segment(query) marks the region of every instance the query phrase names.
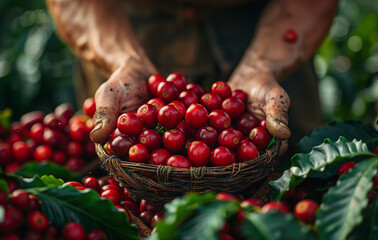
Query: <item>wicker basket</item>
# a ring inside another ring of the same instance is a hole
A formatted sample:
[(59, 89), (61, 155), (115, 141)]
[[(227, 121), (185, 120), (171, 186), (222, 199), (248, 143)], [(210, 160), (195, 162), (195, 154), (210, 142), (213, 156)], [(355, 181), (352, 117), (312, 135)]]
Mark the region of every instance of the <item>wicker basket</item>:
[(152, 201), (163, 202), (169, 201), (188, 192), (199, 192), (201, 193), (209, 191), (234, 193), (243, 190), (255, 182), (262, 179), (270, 174), (273, 162), (278, 155), (281, 142), (280, 140), (276, 140), (263, 155), (249, 161), (241, 163), (237, 163), (223, 167), (193, 167), (189, 169), (175, 168), (163, 165), (157, 165), (142, 163), (136, 163), (123, 160), (114, 155), (108, 155), (103, 149), (101, 145), (96, 144), (96, 151), (100, 159), (102, 167), (114, 178), (119, 182), (121, 186), (129, 189), (131, 193), (140, 198)]

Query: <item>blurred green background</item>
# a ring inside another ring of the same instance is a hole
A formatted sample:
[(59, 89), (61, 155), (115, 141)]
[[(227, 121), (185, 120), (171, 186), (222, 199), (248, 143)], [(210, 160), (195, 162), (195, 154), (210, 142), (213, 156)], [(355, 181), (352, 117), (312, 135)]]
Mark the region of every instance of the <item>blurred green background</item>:
[[(67, 102), (79, 109), (82, 103), (77, 103), (74, 90), (73, 75), (75, 64), (75, 58), (71, 51), (60, 41), (55, 32), (54, 26), (46, 10), (44, 0), (29, 1), (23, 0), (0, 0), (0, 110), (10, 108), (14, 110), (13, 119), (17, 120), (22, 114), (37, 109), (49, 113), (60, 103)], [(324, 121), (352, 119), (357, 119), (372, 123), (377, 120), (378, 101), (378, 0), (340, 0), (339, 11), (332, 27), (329, 35), (320, 48), (315, 57), (315, 66), (319, 79), (319, 88), (322, 106), (324, 111)]]

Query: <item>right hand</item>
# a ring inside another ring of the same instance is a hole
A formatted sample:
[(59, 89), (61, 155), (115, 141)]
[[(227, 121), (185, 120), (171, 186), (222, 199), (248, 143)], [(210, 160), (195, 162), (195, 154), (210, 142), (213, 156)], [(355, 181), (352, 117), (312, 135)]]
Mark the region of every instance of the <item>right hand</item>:
[(111, 132), (116, 128), (118, 116), (123, 113), (137, 110), (139, 106), (143, 104), (149, 97), (147, 86), (147, 78), (156, 72), (155, 68), (150, 66), (148, 67), (135, 59), (131, 59), (112, 74), (109, 79), (98, 88), (95, 95), (96, 108), (96, 112), (94, 116), (94, 128), (89, 135), (93, 142), (102, 144), (106, 142)]

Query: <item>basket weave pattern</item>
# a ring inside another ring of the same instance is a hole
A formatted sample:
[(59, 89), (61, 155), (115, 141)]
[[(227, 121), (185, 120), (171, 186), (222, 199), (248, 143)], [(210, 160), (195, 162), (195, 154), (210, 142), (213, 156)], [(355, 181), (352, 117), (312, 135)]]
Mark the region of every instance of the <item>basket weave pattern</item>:
[(96, 151), (101, 161), (101, 166), (114, 178), (119, 182), (121, 186), (129, 189), (131, 193), (140, 198), (152, 201), (169, 201), (188, 192), (192, 191), (201, 193), (209, 191), (234, 193), (240, 191), (249, 186), (253, 183), (269, 175), (272, 167), (272, 163), (278, 155), (281, 143), (280, 139), (275, 142), (263, 155), (246, 162), (236, 163), (222, 167), (193, 167), (189, 169), (179, 168), (174, 168), (164, 165), (157, 165), (142, 163), (136, 163), (124, 160), (114, 155), (108, 155), (99, 144), (96, 144)]

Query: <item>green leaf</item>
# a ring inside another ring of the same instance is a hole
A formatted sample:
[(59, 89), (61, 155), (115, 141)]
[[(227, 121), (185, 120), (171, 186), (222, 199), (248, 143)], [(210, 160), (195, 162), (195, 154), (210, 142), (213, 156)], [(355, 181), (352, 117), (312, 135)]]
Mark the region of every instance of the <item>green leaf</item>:
[(6, 180), (2, 178), (0, 178), (0, 189), (4, 191), (8, 194), (9, 192)]
[(47, 186), (47, 185), (40, 177), (36, 176), (35, 176), (31, 178), (27, 178), (21, 177), (18, 179), (19, 183), (21, 189), (38, 188), (48, 187)]
[(348, 240), (358, 240), (362, 239), (373, 240), (378, 239), (378, 198), (375, 198), (371, 204), (369, 204), (367, 209), (365, 209), (365, 215), (363, 221), (359, 225), (359, 226), (355, 228), (353, 232), (348, 236)]
[(41, 180), (48, 186), (56, 186), (56, 187), (60, 186), (64, 184), (64, 181), (62, 179), (58, 179), (51, 175), (47, 176), (48, 175), (45, 175), (41, 177)]
[(296, 149), (296, 153), (306, 153), (310, 152), (313, 147), (318, 145), (322, 143), (325, 138), (331, 139), (335, 141), (341, 136), (343, 136), (348, 139), (354, 139), (361, 140), (366, 143), (368, 147), (371, 152), (373, 151), (374, 147), (378, 145), (378, 131), (373, 128), (371, 124), (360, 122), (362, 121), (350, 120), (346, 120), (348, 121), (334, 122), (329, 123), (325, 126), (321, 126), (314, 129), (309, 135), (302, 138), (298, 143)]
[(338, 181), (335, 187), (331, 188), (325, 196), (323, 201), (319, 208), (315, 225), (318, 233), (321, 239), (345, 239), (348, 235), (363, 219), (363, 209), (367, 207), (368, 201), (367, 196), (373, 185), (372, 180), (377, 174), (378, 161), (378, 157), (365, 160), (360, 162), (347, 173), (343, 174)]
[(49, 220), (60, 229), (63, 229), (66, 224), (73, 221), (79, 223), (88, 231), (95, 229), (100, 229), (106, 233), (109, 239), (138, 239), (138, 234), (136, 226), (128, 222), (128, 219), (125, 213), (118, 210), (111, 201), (100, 197), (98, 193), (92, 190), (88, 189), (80, 191), (71, 186), (62, 186), (58, 187), (53, 186), (39, 187), (26, 189), (27, 192), (36, 196), (42, 201), (42, 210)]
[[(191, 238), (195, 231), (202, 234), (207, 237), (213, 236), (215, 229), (219, 226), (219, 221), (223, 221), (224, 218), (219, 219), (215, 219), (231, 209), (232, 212), (234, 202), (230, 205), (224, 206), (224, 202), (218, 203), (218, 201), (215, 202), (215, 195), (212, 191), (204, 194), (190, 193), (181, 198), (177, 198), (165, 205), (165, 215), (163, 221), (158, 223), (155, 233), (149, 239), (175, 239), (184, 234)], [(211, 219), (211, 222), (204, 222), (205, 217), (207, 219)], [(209, 211), (205, 210), (207, 206), (211, 206)], [(206, 225), (206, 230), (202, 227)], [(206, 211), (206, 215), (202, 212)], [(214, 217), (215, 214), (218, 217)]]
[(291, 159), (292, 164), (290, 169), (284, 171), (281, 177), (278, 179), (269, 183), (271, 190), (271, 196), (272, 200), (277, 200), (281, 198), (284, 193), (295, 187), (309, 176), (315, 172), (322, 172), (329, 165), (341, 161), (341, 160), (358, 156), (375, 156), (375, 154), (371, 153), (364, 142), (354, 140), (351, 142), (341, 136), (337, 142), (330, 139), (325, 139), (323, 144), (320, 145), (313, 148), (310, 153), (298, 154), (294, 155)]
[(32, 177), (35, 175), (40, 176), (40, 177), (44, 175), (52, 175), (65, 181), (79, 181), (80, 179), (78, 176), (67, 168), (63, 166), (61, 166), (51, 162), (47, 162), (39, 163), (34, 162), (29, 164), (25, 165), (15, 172), (15, 174), (20, 176), (27, 177)]
[(209, 204), (201, 205), (196, 209), (196, 213), (178, 229), (178, 233), (179, 239), (202, 239), (207, 240), (218, 239), (219, 230), (221, 229), (227, 219), (233, 214), (235, 214), (240, 207), (240, 203), (233, 201), (219, 201), (219, 200)]
[(8, 128), (9, 128), (12, 122), (11, 118), (13, 113), (11, 109), (9, 108), (7, 108), (1, 111), (0, 112), (0, 125), (1, 125), (7, 129)]
[(301, 225), (299, 221), (291, 214), (284, 214), (278, 211), (271, 211), (266, 213), (256, 212), (250, 212), (245, 214), (246, 220), (243, 225), (243, 233), (246, 238), (250, 240), (284, 240), (289, 239), (293, 240), (298, 239), (302, 240), (303, 239), (309, 240), (316, 239), (313, 233), (311, 232), (309, 227), (305, 225)]

